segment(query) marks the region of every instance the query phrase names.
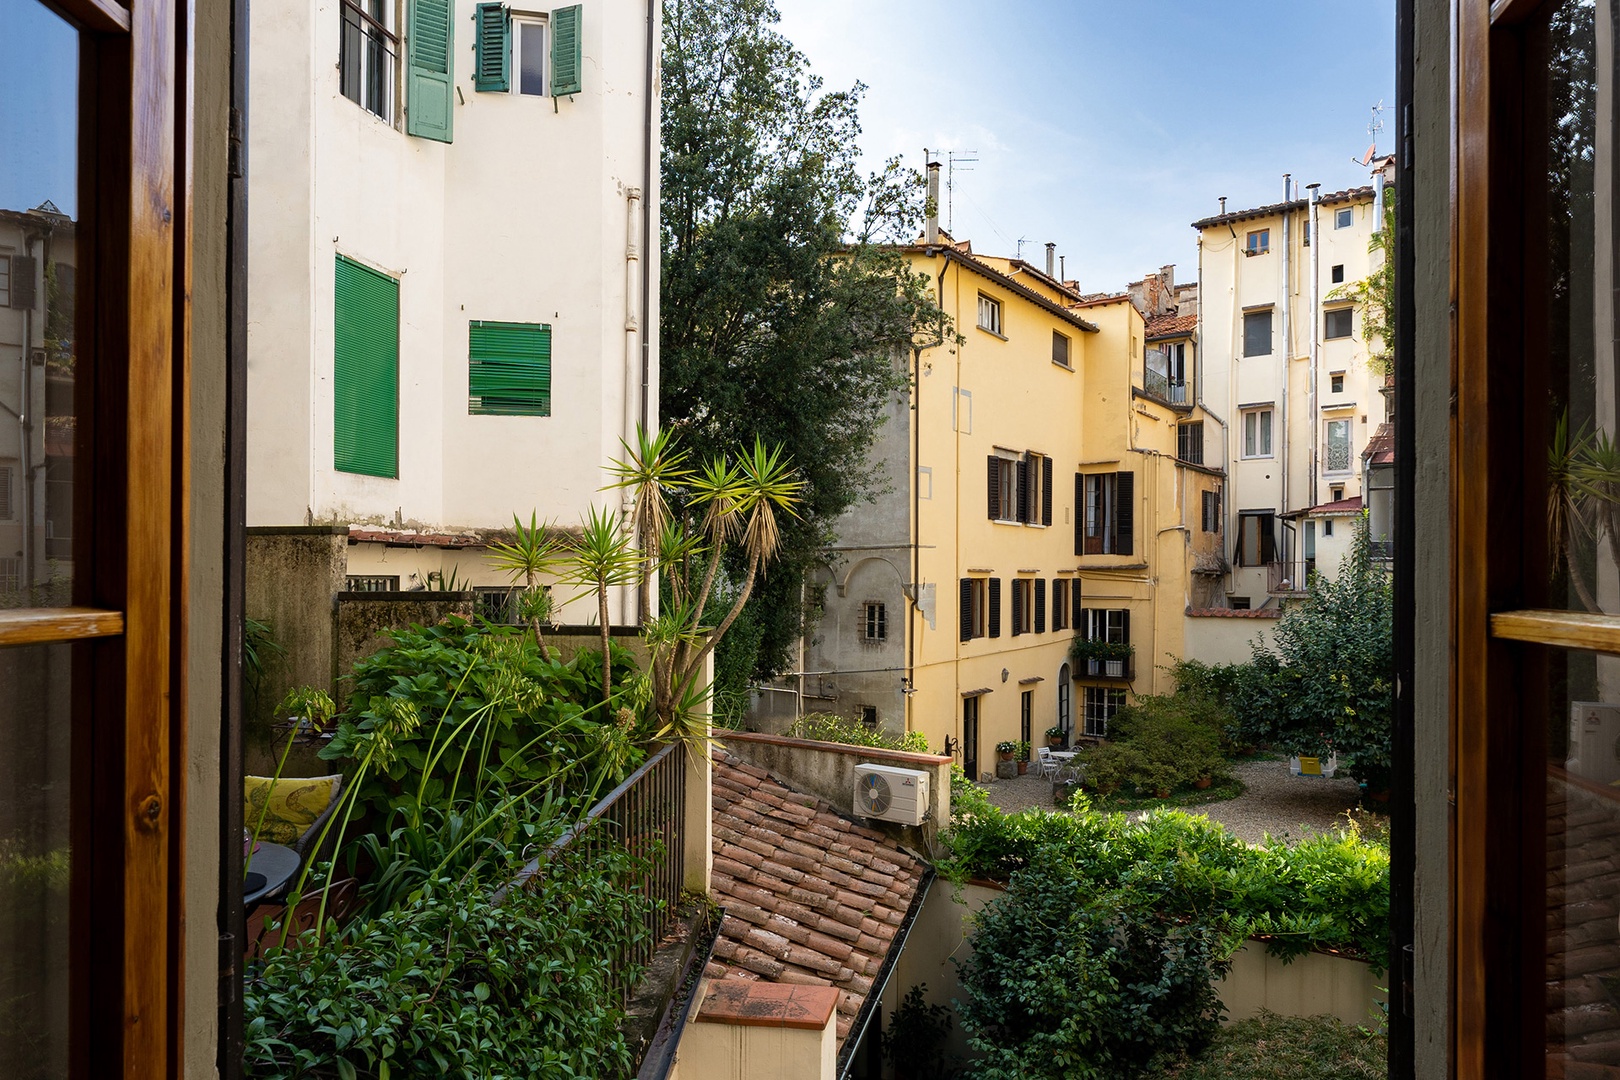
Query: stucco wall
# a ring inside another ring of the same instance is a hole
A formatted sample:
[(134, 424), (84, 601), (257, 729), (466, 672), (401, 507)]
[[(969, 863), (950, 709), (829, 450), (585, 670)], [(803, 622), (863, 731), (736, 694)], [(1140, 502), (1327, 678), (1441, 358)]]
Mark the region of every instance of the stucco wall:
[(931, 851), (941, 823), (950, 821), (950, 758), (744, 732), (720, 731), (717, 736), (724, 747), (741, 758), (767, 770), (791, 786), (824, 799), (844, 815), (860, 818), (854, 799), (855, 767), (860, 764), (879, 764), (931, 773), (929, 819), (920, 827), (906, 827), (887, 822), (865, 821), (870, 827), (891, 832), (902, 845), (915, 852), (924, 853)]
[(389, 631), (414, 625), (433, 625), (452, 615), (469, 617), (473, 614), (474, 596), (471, 592), (424, 592), (372, 593), (342, 592), (337, 594), (334, 632), (338, 678), (334, 695), (340, 706), (346, 702), (351, 688), (349, 681), (340, 677), (351, 671), (356, 660), (371, 655), (392, 642)]
[(1227, 663), (1247, 663), (1252, 657), (1253, 642), (1258, 641), (1263, 648), (1269, 649), (1278, 619), (1247, 616), (1204, 616), (1186, 615), (1185, 620), (1185, 658), (1212, 664)]
[(335, 626), (335, 597), (344, 587), (347, 539), (345, 527), (250, 528), (246, 545), (245, 610), (247, 617), (268, 623), (273, 639), (284, 648), (286, 654), (270, 662), (258, 696), (245, 706), (253, 709), (245, 718), (249, 726), (265, 722), (288, 688), (299, 686), (331, 687), (338, 671)]

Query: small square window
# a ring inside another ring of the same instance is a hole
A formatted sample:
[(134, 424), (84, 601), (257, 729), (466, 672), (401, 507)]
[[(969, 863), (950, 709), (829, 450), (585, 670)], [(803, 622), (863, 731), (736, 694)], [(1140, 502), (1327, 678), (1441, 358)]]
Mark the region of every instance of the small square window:
[(1333, 523), (1332, 519), (1327, 519), (1323, 521), (1322, 535), (1325, 537), (1329, 537), (1333, 536)]
[(1269, 229), (1262, 229), (1248, 232), (1246, 240), (1246, 254), (1250, 256), (1264, 254), (1269, 251)]
[(1335, 373), (1330, 375), (1330, 391), (1335, 394), (1343, 393), (1345, 386), (1345, 375), (1342, 373)]
[(999, 336), (1003, 334), (1002, 313), (1002, 307), (1000, 301), (979, 293), (978, 300), (978, 312), (977, 323), (978, 327)]
[(1243, 443), (1242, 458), (1264, 458), (1271, 457), (1273, 453), (1273, 410), (1269, 407), (1244, 411), (1243, 416)]
[(1343, 264), (1334, 264), (1331, 268), (1331, 282), (1336, 284), (1345, 282), (1345, 269)]
[(1325, 324), (1324, 337), (1329, 340), (1347, 338), (1352, 336), (1353, 323), (1353, 308), (1345, 307), (1326, 311), (1324, 315)]
[(1350, 207), (1338, 209), (1335, 213), (1335, 229), (1341, 229), (1352, 227), (1354, 220), (1354, 209)]
[(1070, 352), (1070, 339), (1064, 334), (1054, 331), (1052, 345), (1052, 359), (1054, 363), (1066, 367), (1071, 367)]
[(1250, 610), (1250, 598), (1246, 596), (1230, 596), (1228, 599), (1228, 607), (1232, 610)]
[(1244, 350), (1242, 354), (1246, 357), (1269, 355), (1272, 351), (1272, 310), (1245, 312), (1243, 318)]
[(865, 640), (873, 643), (885, 641), (887, 628), (886, 623), (886, 608), (883, 602), (868, 602), (865, 606)]
[(1340, 484), (1330, 486), (1330, 493), (1331, 501), (1341, 501), (1344, 497), (1344, 486)]
[(862, 722), (867, 726), (875, 729), (878, 725), (878, 711), (876, 706), (868, 705), (862, 705)]

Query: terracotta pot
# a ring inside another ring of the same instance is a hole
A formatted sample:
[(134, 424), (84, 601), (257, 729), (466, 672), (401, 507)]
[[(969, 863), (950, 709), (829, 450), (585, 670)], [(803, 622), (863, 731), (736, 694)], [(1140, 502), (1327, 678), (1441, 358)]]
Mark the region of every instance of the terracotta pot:
[(1155, 793), (1155, 797), (1159, 799), (1167, 799), (1170, 795), (1170, 789), (1166, 788), (1160, 788)]
[(1013, 752), (1004, 752), (998, 751), (998, 762), (1010, 762), (1013, 758)]
[(1028, 761), (1018, 761), (1018, 775), (1022, 776), (1027, 773), (1028, 765)]
[(1049, 737), (1048, 742), (1048, 747), (1051, 749), (1061, 749), (1063, 746), (1063, 739), (1060, 737)]
[(1211, 777), (1200, 777), (1194, 781), (1193, 785), (1195, 789), (1204, 790), (1209, 788), (1213, 782)]

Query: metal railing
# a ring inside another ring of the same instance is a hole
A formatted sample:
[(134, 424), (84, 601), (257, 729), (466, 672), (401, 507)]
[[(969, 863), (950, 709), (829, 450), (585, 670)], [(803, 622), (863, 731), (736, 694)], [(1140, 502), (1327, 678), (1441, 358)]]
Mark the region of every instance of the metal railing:
[[(647, 933), (639, 944), (623, 947), (613, 959), (614, 982), (622, 1004), (627, 1002), (634, 985), (623, 974), (646, 964), (670, 928), (677, 909), (684, 880), (684, 821), (686, 790), (685, 749), (678, 743), (666, 745), (586, 813), (583, 819), (546, 848), (541, 855), (527, 864), (510, 886), (524, 887), (549, 862), (565, 850), (592, 856), (613, 849), (626, 850), (641, 864), (627, 885), (653, 901), (642, 920)], [(504, 890), (494, 898), (499, 904)]]
[(1103, 678), (1134, 679), (1134, 654), (1131, 658), (1116, 660), (1088, 658), (1084, 661), (1083, 678)]
[(1316, 559), (1301, 559), (1288, 562), (1271, 562), (1267, 564), (1269, 592), (1285, 594), (1306, 592), (1309, 577), (1316, 569)]

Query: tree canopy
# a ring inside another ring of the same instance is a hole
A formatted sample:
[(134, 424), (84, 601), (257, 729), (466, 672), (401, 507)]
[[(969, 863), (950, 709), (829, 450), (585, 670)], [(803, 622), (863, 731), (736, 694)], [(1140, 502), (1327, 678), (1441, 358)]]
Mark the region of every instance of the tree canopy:
[(915, 239), (924, 207), (921, 179), (892, 161), (878, 174), (863, 176), (858, 164), (859, 106), (865, 87), (826, 90), (805, 56), (774, 28), (778, 15), (770, 0), (670, 0), (665, 4), (663, 61), (662, 270), (660, 335), (662, 420), (699, 460), (762, 440), (798, 464), (806, 483), (799, 517), (783, 523), (779, 561), (754, 592), (749, 618), (759, 631), (734, 640), (759, 643), (755, 663), (722, 665), (760, 675), (782, 668), (803, 625), (802, 585), (840, 514), (880, 492), (880, 478), (870, 457), (890, 395), (904, 390), (905, 365), (901, 360), (916, 328), (939, 319), (923, 277), (910, 273), (895, 244)]

